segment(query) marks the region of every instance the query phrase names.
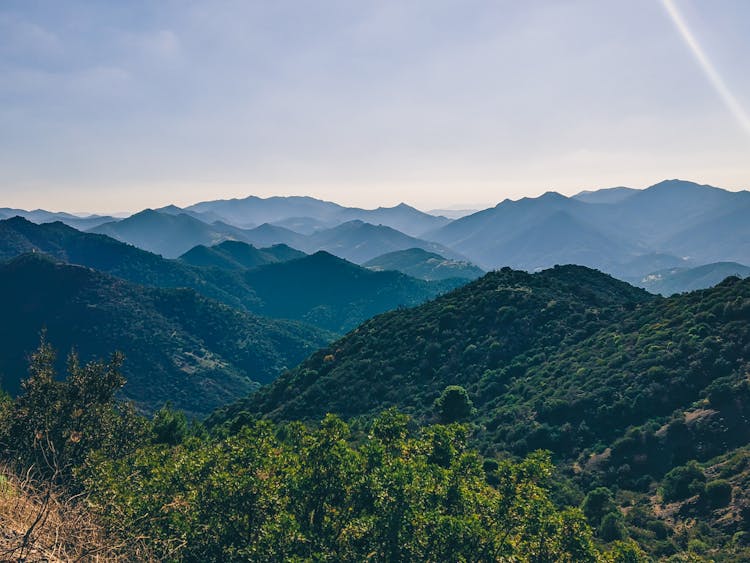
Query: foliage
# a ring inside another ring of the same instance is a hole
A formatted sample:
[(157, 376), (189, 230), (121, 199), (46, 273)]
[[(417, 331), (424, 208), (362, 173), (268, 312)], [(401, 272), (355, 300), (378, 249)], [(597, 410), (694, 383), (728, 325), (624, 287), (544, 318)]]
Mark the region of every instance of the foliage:
[(727, 506), (732, 501), (732, 486), (727, 480), (719, 479), (707, 483), (704, 490), (704, 496), (709, 507), (714, 508), (719, 508)]
[(705, 476), (698, 463), (693, 460), (684, 466), (677, 467), (668, 472), (664, 477), (660, 490), (662, 497), (665, 502), (670, 502), (682, 500), (694, 494), (701, 492), (705, 480)]
[[(729, 278), (714, 288), (664, 299), (651, 296), (588, 268), (566, 266), (531, 274), (502, 269), (418, 308), (391, 312), (372, 319), (249, 398), (212, 414), (209, 425), (233, 419), (239, 411), (282, 420), (311, 420), (329, 412), (357, 420), (366, 420), (382, 409), (395, 406), (424, 423), (433, 418), (435, 401), (449, 384), (466, 389), (476, 409), (472, 441), (486, 456), (507, 455), (522, 457), (538, 448), (549, 449), (561, 467), (555, 488), (556, 500), (576, 505), (588, 493), (602, 486), (610, 490), (627, 532), (650, 556), (667, 558), (685, 552), (693, 539), (706, 545), (708, 556), (717, 560), (742, 526), (739, 514), (743, 499), (732, 499), (726, 507), (706, 512), (705, 480), (696, 473), (688, 481), (668, 472), (693, 460), (702, 466), (750, 442), (750, 281)], [(676, 505), (665, 509), (652, 500), (657, 489), (666, 491), (665, 501)], [(705, 523), (705, 527), (688, 528), (690, 518)], [(735, 491), (743, 490), (740, 482), (731, 482)]]
[(494, 471), (497, 486), (488, 485), (480, 456), (467, 448), (466, 428), (454, 425), (426, 427), (414, 435), (409, 429), (408, 418), (389, 410), (374, 421), (362, 443), (352, 444), (346, 423), (330, 415), (314, 430), (295, 423), (277, 428), (267, 421), (250, 422), (237, 434), (222, 439), (190, 440), (177, 446), (149, 445), (117, 461), (101, 456), (87, 482), (94, 494), (92, 499), (109, 518), (110, 525), (136, 536), (150, 537), (163, 558), (190, 561), (364, 561), (597, 561), (591, 532), (577, 509), (559, 510), (550, 502), (545, 485), (553, 471), (547, 454), (535, 453), (520, 463), (500, 462)]
[(466, 421), (476, 410), (467, 392), (463, 387), (456, 385), (452, 385), (445, 388), (444, 390), (435, 402), (435, 407), (440, 423), (447, 424)]
[(160, 410), (156, 412), (153, 418), (152, 423), (153, 442), (157, 444), (177, 445), (183, 441), (188, 435), (189, 427), (187, 418), (183, 412), (174, 409), (169, 401)]
[(24, 393), (5, 409), (0, 427), (0, 442), (3, 448), (3, 458), (18, 467), (23, 468), (53, 482), (69, 483), (74, 469), (82, 465), (91, 451), (97, 450), (106, 455), (120, 455), (131, 450), (135, 444), (141, 443), (146, 433), (144, 421), (137, 417), (131, 407), (115, 402), (115, 393), (125, 383), (120, 371), (122, 356), (116, 353), (109, 362), (92, 362), (81, 366), (76, 355), (71, 353), (68, 362), (68, 377), (61, 381), (55, 378), (55, 352), (42, 336), (42, 342), (31, 358), (30, 374), (23, 384)]

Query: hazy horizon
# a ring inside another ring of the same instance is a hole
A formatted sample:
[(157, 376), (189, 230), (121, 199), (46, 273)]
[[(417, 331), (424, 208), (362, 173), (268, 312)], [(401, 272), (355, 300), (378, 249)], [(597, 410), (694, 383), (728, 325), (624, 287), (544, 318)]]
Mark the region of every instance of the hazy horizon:
[(48, 212), (67, 213), (80, 216), (97, 215), (108, 215), (118, 217), (126, 217), (141, 211), (149, 209), (154, 210), (173, 205), (183, 208), (187, 208), (193, 205), (209, 201), (228, 200), (240, 200), (251, 197), (258, 197), (262, 199), (277, 197), (308, 197), (337, 204), (344, 207), (359, 208), (367, 210), (373, 210), (379, 208), (391, 208), (401, 204), (405, 204), (424, 212), (431, 213), (442, 211), (450, 212), (467, 211), (475, 212), (494, 207), (506, 199), (514, 201), (525, 198), (537, 198), (548, 192), (555, 192), (570, 197), (586, 192), (594, 192), (600, 190), (616, 189), (623, 188), (627, 189), (644, 190), (665, 181), (675, 180), (695, 183), (734, 192), (749, 190), (745, 188), (731, 189), (707, 183), (696, 182), (688, 179), (664, 179), (645, 186), (636, 187), (632, 186), (612, 186), (575, 190), (570, 193), (566, 194), (556, 190), (546, 190), (537, 194), (523, 195), (515, 197), (507, 197), (494, 202), (467, 204), (448, 204), (441, 207), (430, 208), (411, 204), (407, 201), (399, 201), (389, 204), (380, 204), (365, 206), (350, 204), (345, 201), (324, 198), (302, 193), (293, 193), (286, 195), (273, 194), (266, 196), (260, 196), (256, 194), (249, 194), (232, 197), (218, 197), (214, 199), (203, 199), (192, 201), (179, 205), (172, 201), (157, 205), (147, 205), (126, 210), (87, 210), (45, 207), (24, 207), (16, 205), (6, 204), (0, 199), (0, 208), (14, 208), (29, 211), (43, 210)]
[(750, 20), (750, 4), (740, 1), (642, 0), (626, 3), (592, 1), (528, 3), (473, 1), (326, 3), (134, 2), (125, 4), (10, 0), (0, 8), (0, 206), (65, 210), (81, 213), (132, 212), (143, 208), (249, 196), (306, 195), (364, 209), (405, 203), (426, 211), (455, 205), (473, 208), (551, 191), (566, 194), (621, 185), (642, 188), (667, 178), (680, 178), (733, 190), (750, 187), (750, 75), (745, 71), (750, 45), (743, 23)]

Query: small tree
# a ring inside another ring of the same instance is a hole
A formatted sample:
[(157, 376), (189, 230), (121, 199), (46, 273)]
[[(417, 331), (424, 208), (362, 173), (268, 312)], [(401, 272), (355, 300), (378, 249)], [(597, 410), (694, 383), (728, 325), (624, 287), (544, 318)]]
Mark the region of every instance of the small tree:
[(598, 487), (587, 494), (581, 506), (583, 512), (592, 527), (599, 527), (606, 515), (618, 511), (617, 507), (614, 502), (610, 490), (604, 487)]
[(154, 416), (152, 423), (153, 425), (153, 442), (171, 445), (175, 445), (181, 443), (188, 433), (188, 422), (184, 413), (173, 408), (170, 402), (167, 402)]
[(447, 424), (464, 421), (475, 413), (472, 400), (470, 398), (467, 391), (462, 387), (457, 385), (451, 385), (446, 387), (440, 396), (435, 402), (435, 406), (439, 420), (442, 424)]
[(81, 366), (75, 353), (71, 353), (68, 362), (68, 377), (64, 380), (57, 380), (55, 368), (55, 353), (42, 334), (40, 346), (31, 358), (30, 375), (23, 383), (23, 392), (5, 411), (5, 423), (0, 429), (0, 442), (6, 450), (8, 457), (16, 462), (21, 470), (33, 469), (39, 476), (54, 481), (67, 481), (72, 477), (73, 469), (82, 465), (90, 452), (100, 450), (118, 454), (127, 451), (142, 437), (144, 430), (140, 419), (128, 405), (117, 405), (114, 395), (125, 382), (120, 370), (123, 359), (121, 354), (115, 353), (109, 362), (94, 361)]

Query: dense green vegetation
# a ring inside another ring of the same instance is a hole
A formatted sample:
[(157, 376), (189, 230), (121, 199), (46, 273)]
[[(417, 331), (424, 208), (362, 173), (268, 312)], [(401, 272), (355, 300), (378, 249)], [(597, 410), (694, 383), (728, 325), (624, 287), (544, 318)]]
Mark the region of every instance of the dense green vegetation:
[(376, 271), (391, 270), (399, 271), (415, 278), (427, 280), (444, 280), (454, 278), (460, 278), (472, 280), (482, 276), (485, 272), (469, 262), (464, 261), (447, 259), (437, 254), (418, 248), (412, 248), (405, 250), (391, 252), (377, 257), (364, 263), (363, 266)]
[(118, 371), (119, 359), (81, 366), (72, 358), (68, 378), (60, 382), (55, 376), (52, 350), (44, 341), (34, 356), (23, 396), (0, 404), (0, 459), (71, 497), (69, 502), (84, 503), (117, 542), (124, 546), (144, 545), (152, 559), (178, 561), (528, 561), (541, 562), (634, 561), (640, 552), (633, 544), (618, 543), (605, 555), (597, 547), (580, 509), (556, 509), (547, 491), (553, 468), (546, 453), (534, 453), (520, 463), (485, 461), (467, 446), (468, 427), (456, 424), (415, 429), (407, 417), (395, 411), (384, 412), (372, 422), (364, 436), (352, 436), (349, 427), (337, 417), (328, 416), (314, 429), (296, 423), (277, 427), (267, 421), (248, 421), (238, 426), (225, 426), (209, 436), (198, 427), (188, 431), (183, 417), (165, 408), (150, 422), (115, 402), (115, 391), (124, 382)]
[[(561, 468), (555, 496), (560, 503), (577, 505), (598, 488), (609, 489), (614, 509), (590, 520), (601, 540), (632, 536), (654, 555), (663, 556), (690, 550), (726, 560), (742, 560), (744, 546), (732, 538), (743, 531), (742, 506), (749, 501), (733, 483), (711, 483), (717, 456), (729, 455), (750, 441), (750, 281), (730, 277), (717, 287), (666, 299), (652, 296), (598, 272), (566, 265), (532, 275), (507, 269), (496, 272), (423, 306), (378, 316), (242, 402), (220, 410), (209, 419), (212, 424), (241, 419), (243, 410), (279, 421), (320, 419), (327, 411), (354, 420), (370, 418), (386, 408), (397, 406), (423, 424), (441, 420), (440, 397), (450, 385), (464, 388), (473, 408), (473, 441), (487, 457), (524, 456), (540, 448), (550, 450)], [(696, 462), (705, 478), (696, 478)]]
[[(567, 347), (584, 339), (622, 316), (623, 312), (656, 299), (646, 292), (602, 274), (581, 267), (565, 266), (533, 275), (508, 269), (493, 273), (418, 308), (390, 312), (366, 322), (344, 338), (312, 356), (297, 369), (285, 375), (275, 384), (252, 396), (247, 405), (236, 404), (232, 409), (248, 409), (280, 420), (319, 419), (329, 411), (347, 417), (371, 413), (396, 405), (426, 422), (432, 415), (432, 404), (446, 386), (455, 384), (465, 386), (479, 403), (503, 396), (505, 385), (524, 372), (526, 365), (514, 360)], [(488, 387), (482, 394), (480, 387)]]
[(3, 388), (15, 394), (26, 371), (26, 358), (38, 342), (40, 330), (46, 329), (49, 340), (62, 350), (76, 348), (83, 359), (101, 358), (112, 350), (121, 350), (128, 358), (123, 370), (129, 381), (121, 393), (143, 409), (155, 410), (168, 400), (191, 414), (204, 415), (216, 407), (246, 394), (260, 383), (267, 383), (283, 371), (295, 365), (332, 338), (329, 333), (295, 323), (261, 318), (205, 298), (188, 289), (169, 290), (141, 287), (85, 268), (57, 263), (41, 254), (27, 254), (0, 266), (0, 306), (5, 320), (0, 325), (0, 375)]

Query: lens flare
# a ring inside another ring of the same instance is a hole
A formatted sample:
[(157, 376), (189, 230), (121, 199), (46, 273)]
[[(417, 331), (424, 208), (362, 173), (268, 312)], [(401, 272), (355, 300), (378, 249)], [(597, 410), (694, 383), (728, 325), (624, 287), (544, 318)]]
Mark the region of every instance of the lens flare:
[(736, 119), (741, 127), (750, 135), (750, 117), (720, 75), (692, 32), (673, 0), (662, 0), (663, 5), (683, 39), (693, 54), (695, 59), (726, 106)]

